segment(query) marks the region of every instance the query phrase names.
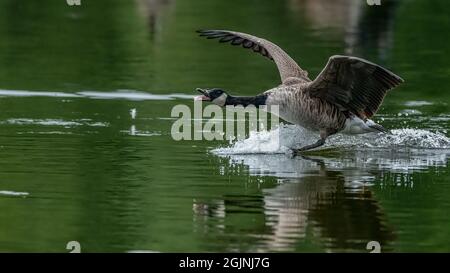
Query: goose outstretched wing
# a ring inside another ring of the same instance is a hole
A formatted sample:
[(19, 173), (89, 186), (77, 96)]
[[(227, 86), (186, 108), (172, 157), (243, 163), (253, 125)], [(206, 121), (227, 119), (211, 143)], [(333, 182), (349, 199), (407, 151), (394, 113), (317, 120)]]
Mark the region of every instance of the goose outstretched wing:
[(384, 68), (361, 58), (346, 56), (335, 55), (330, 57), (326, 66), (313, 82), (311, 82), (308, 89), (310, 96), (320, 98), (338, 106), (341, 110), (345, 110), (349, 111), (363, 119), (372, 117), (377, 111), (388, 91), (403, 82), (403, 79)]
[(219, 42), (223, 43), (228, 42), (232, 45), (241, 45), (245, 48), (250, 49), (266, 57), (275, 62), (279, 71), (282, 83), (287, 84), (290, 82), (310, 82), (307, 72), (301, 69), (295, 61), (284, 51), (280, 47), (273, 43), (264, 39), (253, 36), (248, 34), (225, 30), (199, 30), (200, 36), (203, 36), (209, 39), (219, 39)]

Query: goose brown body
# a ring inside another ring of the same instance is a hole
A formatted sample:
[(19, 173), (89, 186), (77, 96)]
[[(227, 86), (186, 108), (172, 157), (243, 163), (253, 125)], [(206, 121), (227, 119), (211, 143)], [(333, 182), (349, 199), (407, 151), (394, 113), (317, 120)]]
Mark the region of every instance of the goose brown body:
[[(338, 107), (320, 98), (311, 97), (308, 91), (309, 83), (300, 83), (287, 86), (281, 86), (267, 91), (268, 96), (266, 101), (266, 105), (277, 105), (279, 108), (279, 114), (281, 118), (291, 123), (301, 125), (301, 126), (314, 131), (326, 130), (331, 133), (340, 131), (344, 128), (347, 117), (344, 112), (340, 111)], [(294, 111), (291, 109), (297, 109)]]

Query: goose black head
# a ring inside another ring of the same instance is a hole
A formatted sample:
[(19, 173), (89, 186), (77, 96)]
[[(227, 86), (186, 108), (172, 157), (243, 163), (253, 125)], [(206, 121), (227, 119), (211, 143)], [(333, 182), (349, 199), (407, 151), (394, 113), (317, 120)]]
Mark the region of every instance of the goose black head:
[(218, 88), (208, 89), (210, 90), (197, 88), (197, 91), (201, 93), (202, 95), (195, 98), (196, 100), (209, 101), (210, 101), (215, 104), (220, 106), (224, 106), (226, 102), (228, 95), (225, 91)]

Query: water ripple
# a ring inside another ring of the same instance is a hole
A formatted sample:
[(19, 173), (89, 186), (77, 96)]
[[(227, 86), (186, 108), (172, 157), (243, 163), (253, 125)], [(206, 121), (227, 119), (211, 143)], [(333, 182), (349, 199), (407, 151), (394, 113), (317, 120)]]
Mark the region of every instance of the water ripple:
[(120, 99), (140, 101), (149, 100), (162, 100), (185, 99), (192, 99), (194, 95), (178, 93), (168, 94), (156, 94), (145, 92), (133, 90), (118, 90), (109, 92), (93, 91), (84, 91), (75, 93), (57, 92), (34, 91), (20, 90), (4, 90), (0, 89), (0, 96), (7, 97), (46, 97), (69, 98), (79, 98), (102, 99)]

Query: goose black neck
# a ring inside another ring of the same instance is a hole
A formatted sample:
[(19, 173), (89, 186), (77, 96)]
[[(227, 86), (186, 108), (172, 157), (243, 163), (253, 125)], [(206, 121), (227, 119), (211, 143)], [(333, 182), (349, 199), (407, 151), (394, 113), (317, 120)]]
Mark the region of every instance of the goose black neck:
[(261, 95), (253, 96), (231, 96), (229, 95), (226, 100), (226, 105), (232, 105), (234, 106), (241, 105), (245, 107), (249, 105), (253, 105), (257, 107), (261, 106), (266, 104), (267, 96), (266, 94), (259, 94)]

